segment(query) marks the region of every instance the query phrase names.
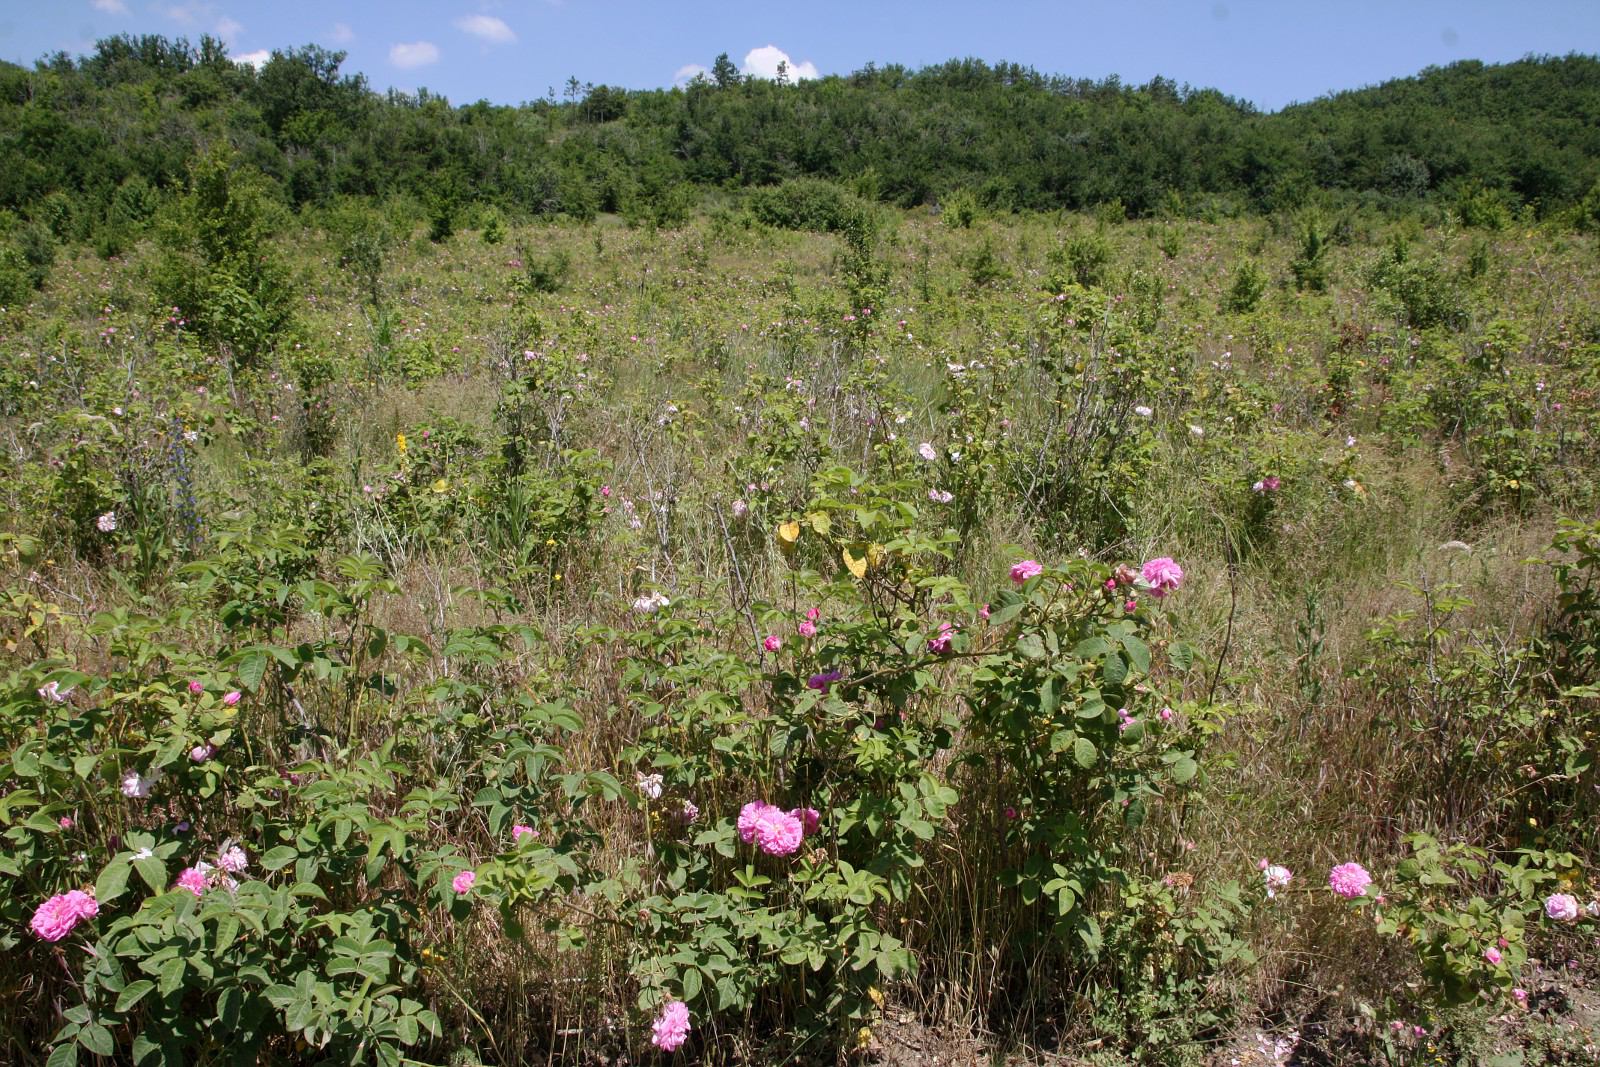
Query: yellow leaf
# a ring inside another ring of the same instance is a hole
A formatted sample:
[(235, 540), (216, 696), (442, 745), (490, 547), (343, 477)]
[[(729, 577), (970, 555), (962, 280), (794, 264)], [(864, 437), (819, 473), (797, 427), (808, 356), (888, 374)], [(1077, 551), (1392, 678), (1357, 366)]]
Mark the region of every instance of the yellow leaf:
[(867, 569), (868, 563), (866, 554), (859, 558), (853, 555), (848, 547), (842, 549), (842, 557), (847, 570), (857, 579), (864, 579)]
[(447, 479), (441, 478), (432, 483), (431, 487), (433, 492), (439, 494), (447, 493), (450, 487)]
[(781, 524), (777, 527), (777, 534), (780, 541), (787, 545), (792, 546), (798, 539), (800, 527), (798, 522), (792, 520)]

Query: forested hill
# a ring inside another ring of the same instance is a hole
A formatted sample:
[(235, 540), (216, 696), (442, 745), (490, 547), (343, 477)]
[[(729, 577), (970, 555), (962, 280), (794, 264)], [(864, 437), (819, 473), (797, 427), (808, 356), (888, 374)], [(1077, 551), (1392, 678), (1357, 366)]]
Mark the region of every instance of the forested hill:
[(314, 46), (278, 53), (258, 71), (230, 60), (219, 42), (120, 37), (101, 41), (92, 56), (50, 56), (29, 69), (0, 63), (0, 206), (67, 239), (93, 239), (109, 252), (138, 234), (184, 177), (197, 148), (225, 138), (296, 207), (346, 196), (412, 195), (436, 215), (488, 200), (515, 214), (589, 216), (602, 210), (663, 222), (680, 216), (706, 187), (741, 188), (807, 175), (845, 181), (864, 196), (909, 207), (965, 190), (991, 210), (1073, 208), (1119, 200), (1128, 212), (1274, 210), (1301, 205), (1320, 191), (1392, 204), (1426, 198), (1469, 210), (1570, 211), (1600, 178), (1600, 60), (1590, 56), (1529, 59), (1496, 67), (1471, 61), (1265, 114), (1245, 102), (1159, 78), (1139, 86), (1047, 76), (1013, 65), (960, 60), (918, 70), (889, 65), (792, 85), (741, 78), (723, 56), (710, 76), (681, 89), (634, 92), (577, 83), (523, 106), (455, 105), (433, 94), (375, 93), (361, 76), (341, 76), (342, 54)]

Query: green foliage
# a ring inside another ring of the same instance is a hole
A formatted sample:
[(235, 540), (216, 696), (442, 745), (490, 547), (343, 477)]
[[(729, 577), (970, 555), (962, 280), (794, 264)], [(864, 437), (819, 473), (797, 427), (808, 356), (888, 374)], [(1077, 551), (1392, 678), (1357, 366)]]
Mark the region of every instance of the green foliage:
[(1235, 271), (1233, 278), (1223, 302), (1224, 309), (1235, 314), (1247, 313), (1254, 310), (1266, 290), (1267, 280), (1265, 273), (1252, 261), (1244, 260)]
[(287, 274), (268, 238), (273, 215), (260, 182), (226, 148), (218, 148), (192, 165), (187, 195), (175, 205), (161, 228), (162, 257), (153, 282), (158, 303), (180, 309), (200, 336), (225, 347), (238, 364), (248, 367), (258, 362), (290, 324), (292, 301)]
[(1003, 264), (995, 248), (993, 240), (986, 235), (968, 257), (966, 265), (968, 279), (971, 285), (978, 288), (989, 286), (1008, 278), (1010, 273)]
[(1399, 312), (1409, 324), (1419, 329), (1458, 324), (1465, 312), (1460, 292), (1438, 260), (1422, 260), (1411, 257), (1398, 243), (1390, 253), (1379, 258), (1367, 272), (1368, 287), (1381, 291), (1391, 299)]
[(787, 229), (823, 232), (846, 232), (863, 225), (863, 217), (867, 212), (866, 205), (846, 189), (827, 181), (804, 178), (789, 181), (777, 186), (758, 190), (750, 195), (749, 207), (756, 219), (767, 225)]
[(1113, 256), (1113, 249), (1102, 233), (1092, 232), (1071, 237), (1056, 249), (1052, 249), (1049, 257), (1051, 268), (1049, 283), (1052, 291), (1063, 292), (1070, 284), (1091, 288), (1106, 285), (1108, 268)]
[(357, 201), (348, 201), (337, 206), (328, 216), (328, 232), (335, 245), (340, 266), (349, 272), (358, 289), (375, 308), (383, 305), (382, 282), (385, 260), (395, 242), (389, 220), (375, 208)]
[(968, 190), (956, 190), (945, 197), (942, 207), (941, 215), (947, 225), (954, 229), (969, 229), (978, 217), (978, 206), (976, 200)]
[(1319, 219), (1314, 215), (1307, 215), (1303, 226), (1300, 255), (1290, 264), (1297, 290), (1319, 292), (1325, 291), (1327, 287), (1327, 271), (1325, 259), (1327, 240)]
[(563, 285), (571, 266), (571, 256), (565, 249), (557, 249), (545, 255), (526, 245), (518, 245), (518, 255), (523, 265), (523, 274), (518, 282), (525, 293), (533, 294), (559, 292)]

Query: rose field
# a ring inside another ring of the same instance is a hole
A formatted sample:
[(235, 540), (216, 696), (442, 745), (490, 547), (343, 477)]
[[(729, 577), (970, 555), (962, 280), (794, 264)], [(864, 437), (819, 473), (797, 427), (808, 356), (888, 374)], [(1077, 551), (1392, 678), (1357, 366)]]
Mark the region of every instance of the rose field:
[(1248, 210), (1190, 200), (1015, 211), (963, 190), (906, 207), (860, 183), (811, 177), (703, 188), (671, 210), (527, 213), (462, 197), (447, 210), (407, 193), (290, 203), (257, 161), (219, 142), (198, 150), (113, 248), (47, 232), (44, 213), (6, 212), (0, 275), (38, 268), (0, 310), (0, 643), (0, 1060), (22, 1064), (408, 1064), (835, 1063), (1555, 1065), (1600, 1062), (1600, 768), (1600, 207), (1544, 212), (1470, 190), (1448, 203), (1320, 195)]

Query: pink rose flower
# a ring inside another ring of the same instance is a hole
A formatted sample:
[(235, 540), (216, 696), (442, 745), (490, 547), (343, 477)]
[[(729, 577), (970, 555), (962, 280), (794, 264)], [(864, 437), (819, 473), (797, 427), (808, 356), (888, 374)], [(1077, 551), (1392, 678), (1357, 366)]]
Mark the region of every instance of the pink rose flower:
[(767, 636), (763, 642), (764, 649), (768, 652), (776, 652), (780, 650), (782, 646), (782, 639), (777, 635), (773, 634)]
[(207, 886), (207, 877), (205, 872), (197, 866), (185, 868), (175, 879), (174, 887), (180, 889), (187, 890), (197, 897), (202, 896)]
[(240, 691), (235, 690), (227, 693), (222, 699), (223, 705), (231, 707), (237, 705), (241, 699), (242, 695)]
[(455, 875), (451, 883), (453, 891), (458, 894), (466, 894), (473, 888), (476, 878), (475, 872), (470, 870), (463, 870)]
[(30, 928), (41, 939), (52, 942), (59, 941), (69, 935), (79, 922), (98, 915), (98, 904), (92, 895), (81, 890), (75, 890), (53, 896), (39, 905), (30, 921)]
[(538, 833), (532, 827), (524, 824), (515, 824), (512, 828), (513, 841), (514, 845), (520, 844), (521, 839), (525, 836), (531, 836), (537, 839)]
[(794, 814), (762, 801), (752, 801), (743, 807), (737, 821), (737, 828), (741, 840), (748, 844), (753, 843), (764, 852), (771, 855), (790, 855), (798, 849), (805, 832), (799, 808)]
[(754, 838), (756, 821), (769, 805), (761, 801), (752, 801), (743, 806), (737, 820), (737, 831), (742, 841), (747, 844), (751, 843)]
[(1142, 577), (1150, 586), (1152, 595), (1159, 598), (1179, 589), (1184, 578), (1184, 572), (1176, 562), (1168, 557), (1159, 557), (1147, 561), (1142, 568)]
[(1569, 894), (1559, 893), (1548, 897), (1545, 903), (1545, 913), (1550, 919), (1558, 921), (1572, 921), (1577, 919), (1579, 912), (1579, 908), (1575, 897)]
[(1042, 573), (1042, 565), (1035, 561), (1030, 559), (1018, 562), (1010, 568), (1010, 578), (1016, 584), (1021, 585), (1029, 579)]
[(1358, 863), (1350, 862), (1335, 867), (1330, 871), (1329, 878), (1330, 887), (1338, 895), (1347, 899), (1354, 899), (1363, 896), (1372, 879), (1368, 871)]
[(661, 1013), (652, 1025), (652, 1045), (666, 1052), (674, 1052), (685, 1043), (691, 1029), (690, 1014), (686, 1004), (678, 1000), (670, 1000), (662, 1009)]
[(1498, 965), (1502, 959), (1502, 955), (1499, 949), (1491, 945), (1485, 950), (1483, 955), (1485, 960), (1492, 965)]
[(198, 695), (204, 691), (204, 686), (199, 680), (191, 680), (188, 684), (188, 689), (191, 694)]
[(795, 818), (801, 820), (803, 833), (808, 836), (815, 833), (820, 825), (820, 813), (816, 808), (804, 807), (790, 810), (789, 814)]
[(809, 638), (814, 637), (817, 631), (815, 624), (809, 620), (805, 620), (798, 624), (798, 632), (802, 637)]
[(803, 839), (804, 831), (801, 819), (773, 806), (768, 806), (756, 822), (754, 835), (756, 846), (769, 855), (780, 856), (790, 855), (797, 851)]

